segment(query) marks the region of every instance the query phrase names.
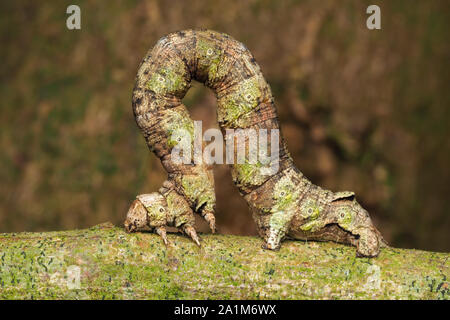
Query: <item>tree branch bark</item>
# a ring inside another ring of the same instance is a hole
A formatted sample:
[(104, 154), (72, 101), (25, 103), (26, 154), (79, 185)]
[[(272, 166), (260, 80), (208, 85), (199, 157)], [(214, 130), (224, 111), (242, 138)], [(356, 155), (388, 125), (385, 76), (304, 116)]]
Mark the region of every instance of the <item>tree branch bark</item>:
[(378, 258), (355, 258), (355, 248), (332, 243), (285, 241), (280, 251), (274, 252), (261, 249), (261, 238), (224, 235), (203, 235), (202, 248), (198, 247), (186, 237), (174, 234), (169, 235), (170, 245), (167, 249), (158, 235), (147, 233), (128, 234), (108, 222), (85, 230), (33, 233), (0, 234), (0, 299), (307, 299), (311, 298), (318, 299), (449, 299), (449, 253), (438, 253), (396, 248), (383, 248)]

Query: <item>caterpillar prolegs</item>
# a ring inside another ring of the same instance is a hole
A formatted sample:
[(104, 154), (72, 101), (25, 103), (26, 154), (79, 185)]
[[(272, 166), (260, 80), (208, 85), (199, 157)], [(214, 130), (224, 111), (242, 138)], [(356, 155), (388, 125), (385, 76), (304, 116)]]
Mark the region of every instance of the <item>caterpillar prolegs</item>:
[[(194, 144), (193, 134), (194, 128), (193, 121), (181, 100), (189, 89), (192, 80), (197, 80), (212, 90), (217, 98), (217, 117), (222, 133), (229, 129), (253, 129), (257, 131), (279, 129), (277, 114), (270, 88), (253, 56), (244, 45), (225, 34), (207, 30), (187, 30), (170, 34), (160, 39), (144, 58), (138, 70), (132, 101), (136, 121), (146, 140), (148, 146), (161, 161), (168, 174), (168, 178), (158, 192), (138, 196), (129, 209), (124, 225), (127, 231), (131, 232), (149, 228), (157, 232), (167, 244), (165, 226), (179, 227), (199, 245), (199, 241), (194, 226), (194, 213), (200, 214), (215, 231), (215, 206), (214, 179), (211, 166), (204, 163), (181, 163), (174, 161), (172, 151), (181, 138), (173, 134), (181, 129), (191, 135), (190, 143)], [(353, 192), (331, 192), (312, 184), (295, 166), (280, 134), (277, 142), (279, 149), (276, 173), (265, 170), (271, 164), (247, 161), (230, 165), (233, 181), (248, 204), (260, 235), (264, 239), (263, 248), (277, 250), (285, 238), (305, 240), (329, 240), (356, 246), (358, 256), (378, 256), (380, 246), (385, 245), (383, 238), (372, 222), (367, 211), (359, 205)], [(273, 142), (267, 137), (267, 145)]]

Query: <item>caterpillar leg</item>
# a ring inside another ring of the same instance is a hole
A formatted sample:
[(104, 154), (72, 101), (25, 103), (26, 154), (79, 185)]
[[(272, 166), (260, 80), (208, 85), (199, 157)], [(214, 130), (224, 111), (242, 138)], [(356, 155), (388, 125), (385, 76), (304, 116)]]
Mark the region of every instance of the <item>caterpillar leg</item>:
[(380, 233), (373, 224), (367, 211), (359, 205), (359, 203), (354, 198), (354, 194), (349, 197), (333, 199), (328, 214), (330, 219), (333, 219), (335, 223), (344, 230), (350, 233), (356, 237), (357, 256), (371, 257), (375, 257), (379, 254), (380, 248), (387, 245)]
[(165, 245), (168, 246), (170, 243), (167, 237), (167, 234), (165, 226), (155, 227), (155, 232), (161, 237)]
[(212, 233), (215, 233), (216, 231), (215, 217), (213, 213), (211, 212), (204, 212), (202, 216), (209, 225), (210, 228)]
[[(339, 217), (337, 223), (339, 227), (355, 236), (356, 236), (356, 240), (357, 254), (358, 257), (376, 257), (379, 253), (381, 247), (386, 245), (386, 243), (381, 235), (377, 229), (373, 225), (370, 219), (365, 219), (357, 224), (350, 224), (346, 221), (342, 221), (342, 218)], [(362, 220), (356, 215), (350, 218), (354, 221)], [(355, 243), (353, 241), (353, 246)]]
[[(182, 194), (183, 190), (178, 189), (174, 182), (166, 180), (163, 184), (159, 191), (161, 193), (167, 197), (172, 199), (171, 206), (174, 216), (183, 215), (185, 213), (192, 214), (192, 209), (186, 197)], [(207, 190), (199, 190), (204, 195), (196, 197), (202, 201), (203, 201), (196, 213), (200, 215), (208, 224), (212, 232), (215, 233), (216, 229), (215, 218), (214, 213), (215, 201), (214, 186), (212, 186)], [(199, 179), (201, 183), (203, 176), (204, 175), (198, 175), (177, 177), (175, 178), (185, 182)], [(179, 220), (176, 224), (180, 225), (184, 223)], [(208, 183), (199, 184), (208, 187)]]
[(281, 241), (284, 236), (281, 231), (273, 228), (270, 228), (268, 234), (269, 235), (265, 238), (265, 242), (261, 245), (263, 249), (272, 250), (279, 250), (281, 246)]
[(264, 241), (262, 248), (272, 250), (279, 250), (281, 246), (281, 242), (285, 237), (290, 225), (292, 217), (292, 213), (281, 211), (279, 211), (265, 217), (262, 227), (266, 230), (262, 234)]
[(359, 230), (355, 233), (360, 236), (357, 243), (357, 256), (362, 257), (376, 257), (379, 253), (379, 248), (387, 244), (382, 237), (378, 230), (373, 227), (366, 227)]
[(200, 241), (200, 240), (194, 227), (189, 224), (184, 224), (182, 227), (183, 232), (191, 238), (199, 247), (201, 246)]

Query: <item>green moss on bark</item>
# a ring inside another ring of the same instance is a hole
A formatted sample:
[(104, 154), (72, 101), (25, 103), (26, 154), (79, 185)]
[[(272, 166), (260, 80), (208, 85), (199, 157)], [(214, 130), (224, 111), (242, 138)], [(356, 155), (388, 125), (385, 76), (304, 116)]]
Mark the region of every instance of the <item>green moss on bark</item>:
[[(173, 245), (166, 249), (158, 235), (147, 233), (126, 234), (122, 229), (107, 223), (84, 230), (38, 233), (0, 234), (0, 298), (5, 299), (216, 299), (438, 299), (449, 299), (450, 254), (391, 248), (384, 248), (377, 259), (356, 258), (354, 248), (332, 243), (286, 241), (279, 252), (267, 251), (260, 248), (261, 240), (257, 238), (225, 235), (203, 235), (202, 248), (199, 248), (186, 237), (174, 234), (168, 235)], [(68, 285), (70, 277), (67, 271), (74, 266), (80, 270), (80, 284), (78, 288)]]

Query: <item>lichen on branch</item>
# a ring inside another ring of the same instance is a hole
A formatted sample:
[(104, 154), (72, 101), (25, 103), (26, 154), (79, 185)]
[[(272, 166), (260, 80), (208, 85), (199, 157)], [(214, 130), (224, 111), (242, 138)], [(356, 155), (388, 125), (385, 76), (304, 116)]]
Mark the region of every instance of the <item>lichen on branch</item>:
[(168, 234), (171, 244), (167, 249), (159, 236), (149, 233), (126, 234), (122, 229), (107, 223), (88, 229), (56, 232), (0, 234), (0, 299), (449, 299), (450, 254), (391, 248), (383, 248), (377, 258), (356, 258), (352, 247), (329, 242), (286, 241), (279, 251), (267, 251), (260, 248), (260, 238), (225, 235), (202, 235), (202, 248), (197, 246), (187, 238), (176, 234)]

